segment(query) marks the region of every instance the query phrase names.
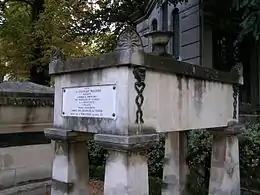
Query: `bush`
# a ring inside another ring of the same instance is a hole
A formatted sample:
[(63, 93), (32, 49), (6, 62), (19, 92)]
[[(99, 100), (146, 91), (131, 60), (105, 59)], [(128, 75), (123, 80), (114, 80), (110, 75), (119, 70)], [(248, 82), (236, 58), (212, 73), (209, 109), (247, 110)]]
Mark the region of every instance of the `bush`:
[[(240, 143), (239, 147), (240, 157), (240, 167), (241, 183), (241, 187), (242, 185), (244, 191), (251, 190), (249, 191), (258, 191), (257, 195), (258, 194), (260, 194), (260, 174), (259, 176), (260, 170), (260, 123), (248, 123), (246, 126), (245, 130), (243, 132), (239, 137)], [(251, 192), (250, 194), (254, 194), (255, 193)]]
[(212, 140), (212, 136), (210, 132), (206, 130), (198, 130), (194, 131), (190, 131), (188, 134), (188, 149), (187, 162), (189, 167), (188, 186), (189, 193), (195, 195), (199, 195), (208, 194), (209, 179), (210, 173), (211, 160)]
[(105, 168), (105, 157), (106, 153), (104, 149), (100, 146), (95, 143), (94, 141), (94, 137), (95, 136), (91, 135), (88, 140), (89, 156), (89, 160), (90, 168), (89, 172), (90, 178), (103, 181), (104, 180)]
[[(212, 136), (207, 130), (198, 130), (196, 131), (192, 131), (188, 133), (188, 153), (187, 160), (189, 167), (188, 188), (191, 195), (204, 195), (208, 194), (209, 176), (212, 144)], [(260, 187), (260, 135), (260, 123), (247, 123), (245, 128), (239, 136), (240, 167), (242, 194), (254, 194), (255, 190), (259, 195)], [(165, 134), (160, 134), (160, 142), (152, 148), (148, 150), (148, 155), (149, 159), (148, 162), (149, 170), (150, 194), (156, 195), (161, 193), (164, 152), (164, 146)], [(98, 179), (104, 179), (105, 152), (101, 147), (96, 145), (91, 137), (89, 141), (90, 151), (89, 155), (91, 167), (90, 168), (90, 177)]]
[(160, 134), (159, 139), (159, 143), (154, 145), (152, 148), (148, 149), (147, 153), (148, 157), (149, 161), (148, 159), (149, 176), (157, 178), (162, 178), (163, 176), (163, 169), (164, 153), (165, 135), (166, 134)]

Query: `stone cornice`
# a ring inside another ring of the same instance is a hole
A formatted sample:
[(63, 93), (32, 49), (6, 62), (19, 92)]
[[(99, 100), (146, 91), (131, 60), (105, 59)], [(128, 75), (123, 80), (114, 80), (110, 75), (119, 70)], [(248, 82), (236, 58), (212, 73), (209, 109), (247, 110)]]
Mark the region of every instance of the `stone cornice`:
[(54, 91), (51, 87), (44, 86), (29, 82), (17, 82), (8, 81), (0, 83), (0, 105), (3, 106), (11, 106), (42, 107), (53, 107), (54, 103)]
[[(220, 82), (234, 84), (239, 83), (240, 76), (236, 74), (231, 72), (227, 72), (219, 71), (215, 69), (204, 67), (197, 65), (181, 62), (169, 57), (165, 57), (148, 54), (140, 50), (130, 49), (116, 51), (101, 55), (97, 56), (93, 56), (82, 58), (71, 58), (63, 61), (59, 59), (51, 62), (50, 64), (49, 73), (53, 75), (63, 74), (67, 74), (73, 72), (89, 71), (94, 70), (108, 68), (123, 66), (130, 66), (128, 67), (142, 66), (148, 69), (146, 70), (152, 70), (158, 72), (165, 72), (171, 74), (205, 80), (215, 81)], [(135, 60), (140, 59), (142, 60)]]
[(53, 107), (54, 105), (54, 99), (53, 97), (47, 98), (41, 97), (43, 98), (31, 97), (26, 97), (28, 98), (22, 97), (14, 97), (8, 96), (10, 97), (4, 97), (0, 96), (0, 106), (15, 106), (36, 107)]

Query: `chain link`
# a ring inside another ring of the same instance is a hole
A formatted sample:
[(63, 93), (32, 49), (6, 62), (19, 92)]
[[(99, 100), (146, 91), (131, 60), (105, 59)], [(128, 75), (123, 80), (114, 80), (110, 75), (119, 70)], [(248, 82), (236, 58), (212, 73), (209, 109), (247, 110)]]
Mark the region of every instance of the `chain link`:
[(137, 93), (136, 99), (135, 100), (136, 106), (137, 104), (136, 118), (135, 123), (140, 124), (140, 123), (143, 124), (144, 122), (143, 118), (143, 114), (142, 107), (144, 100), (143, 92), (146, 86), (146, 84), (144, 82), (146, 74), (145, 69), (146, 68), (140, 67), (135, 67), (133, 71), (134, 76), (136, 80), (135, 85), (135, 89)]
[(233, 87), (233, 119), (237, 119), (237, 99), (239, 91), (239, 85), (238, 84), (234, 84)]

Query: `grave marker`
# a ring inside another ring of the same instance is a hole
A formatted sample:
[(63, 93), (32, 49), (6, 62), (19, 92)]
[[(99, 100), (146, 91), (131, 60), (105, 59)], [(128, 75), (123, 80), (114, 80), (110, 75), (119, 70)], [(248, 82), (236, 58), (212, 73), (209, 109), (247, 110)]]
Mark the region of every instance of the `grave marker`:
[[(233, 71), (229, 73), (176, 61), (163, 52), (164, 56), (144, 53), (140, 36), (128, 25), (119, 36), (117, 47), (115, 51), (97, 56), (82, 58), (64, 58), (54, 57), (50, 65), (50, 74), (54, 75), (55, 81), (55, 104), (53, 129), (46, 130), (46, 134), (56, 141), (56, 146), (64, 148), (55, 155), (53, 176), (56, 182), (52, 190), (52, 195), (57, 195), (61, 191), (68, 194), (88, 194), (88, 177), (79, 182), (83, 175), (88, 175), (88, 165), (86, 141), (88, 133), (96, 133), (95, 141), (109, 150), (106, 165), (104, 195), (118, 194), (139, 195), (148, 194), (148, 174), (147, 159), (144, 152), (158, 140), (158, 132), (167, 132), (165, 155), (167, 160), (164, 169), (164, 177), (165, 187), (162, 194), (184, 194), (187, 171), (187, 167), (185, 163), (186, 139), (184, 131), (202, 128), (215, 129), (222, 129), (230, 128), (238, 123), (238, 88), (242, 78), (241, 72)], [(157, 46), (162, 48), (162, 44), (167, 45), (169, 38), (165, 39), (165, 32), (151, 33), (151, 39), (162, 40), (153, 44), (155, 51)], [(234, 150), (234, 154), (237, 156), (238, 141), (234, 141), (232, 145), (225, 145), (226, 149)], [(211, 178), (211, 182), (215, 189), (220, 188), (221, 175), (220, 178)], [(233, 185), (225, 191), (229, 194), (231, 190), (239, 191), (236, 179)], [(233, 174), (238, 175), (239, 168)], [(224, 143), (227, 138), (223, 136)], [(213, 139), (215, 145), (217, 140)]]

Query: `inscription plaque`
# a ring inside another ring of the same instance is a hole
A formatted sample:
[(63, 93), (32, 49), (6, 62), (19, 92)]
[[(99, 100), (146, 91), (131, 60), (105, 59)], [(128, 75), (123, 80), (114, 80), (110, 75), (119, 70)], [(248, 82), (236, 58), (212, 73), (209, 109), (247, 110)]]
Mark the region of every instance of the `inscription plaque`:
[(116, 115), (116, 85), (97, 85), (99, 86), (78, 87), (74, 87), (62, 88), (62, 94), (63, 99), (62, 106), (62, 116), (66, 117), (76, 117), (99, 118), (106, 118), (115, 119)]

